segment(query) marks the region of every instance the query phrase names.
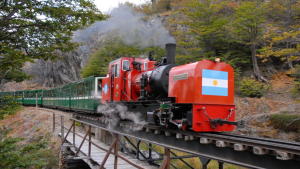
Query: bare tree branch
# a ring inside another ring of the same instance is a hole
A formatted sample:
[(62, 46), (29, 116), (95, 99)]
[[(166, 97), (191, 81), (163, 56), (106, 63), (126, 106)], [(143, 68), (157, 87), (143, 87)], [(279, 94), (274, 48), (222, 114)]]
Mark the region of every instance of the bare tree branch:
[(0, 82), (1, 84), (3, 79), (4, 79), (8, 72), (10, 72), (12, 69), (12, 67), (10, 67), (9, 70), (6, 71), (3, 76), (0, 77)]
[(3, 9), (7, 4), (7, 0), (5, 0), (3, 6), (0, 7), (0, 9)]
[[(4, 22), (5, 21), (11, 18), (19, 9), (20, 8), (14, 8), (9, 15), (3, 17)], [(19, 4), (16, 4), (22, 6), (23, 5), (29, 0), (23, 0), (25, 1)]]

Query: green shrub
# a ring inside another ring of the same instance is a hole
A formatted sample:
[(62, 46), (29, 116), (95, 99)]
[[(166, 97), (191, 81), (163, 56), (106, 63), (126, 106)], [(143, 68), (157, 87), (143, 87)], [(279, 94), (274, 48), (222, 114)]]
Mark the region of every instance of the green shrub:
[(239, 87), (240, 92), (243, 96), (252, 97), (252, 98), (256, 97), (259, 98), (263, 96), (266, 89), (265, 90), (265, 85), (261, 83), (254, 80), (248, 80), (244, 78), (241, 82), (240, 85), (240, 89)]
[(22, 108), (21, 104), (15, 101), (18, 97), (13, 97), (9, 95), (8, 96), (2, 97), (0, 97), (0, 119), (4, 119), (4, 115), (11, 115), (15, 113), (17, 111), (22, 109)]
[(272, 114), (270, 117), (271, 124), (275, 127), (274, 128), (280, 129), (288, 132), (289, 131), (297, 131), (300, 127), (300, 115), (286, 114)]
[(12, 130), (4, 127), (0, 127), (0, 168), (55, 168), (58, 166), (52, 160), (56, 157), (52, 155), (51, 150), (47, 149), (45, 149), (49, 143), (45, 141), (31, 142), (33, 143), (23, 144), (25, 145), (20, 144), (20, 141), (24, 140), (24, 138), (16, 138), (8, 137), (8, 133)]

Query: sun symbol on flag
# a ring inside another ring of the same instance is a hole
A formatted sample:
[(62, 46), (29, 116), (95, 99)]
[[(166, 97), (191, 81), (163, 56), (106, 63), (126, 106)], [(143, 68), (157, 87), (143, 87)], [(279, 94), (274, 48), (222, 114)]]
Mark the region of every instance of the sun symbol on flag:
[(213, 83), (214, 86), (217, 86), (218, 83), (217, 80), (214, 80)]

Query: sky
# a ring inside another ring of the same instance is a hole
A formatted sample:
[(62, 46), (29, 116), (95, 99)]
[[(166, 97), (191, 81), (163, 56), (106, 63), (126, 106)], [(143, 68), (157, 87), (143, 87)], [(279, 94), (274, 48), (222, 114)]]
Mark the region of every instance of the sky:
[(118, 6), (119, 3), (130, 2), (136, 4), (141, 4), (146, 2), (146, 0), (94, 0), (95, 3), (102, 13), (106, 13), (113, 8)]

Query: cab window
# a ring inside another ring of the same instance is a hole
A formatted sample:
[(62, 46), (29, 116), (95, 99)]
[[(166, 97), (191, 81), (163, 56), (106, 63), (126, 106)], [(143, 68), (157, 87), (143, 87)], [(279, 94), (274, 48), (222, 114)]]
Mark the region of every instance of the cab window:
[(115, 77), (119, 77), (120, 69), (120, 68), (119, 64), (116, 64), (115, 67)]
[(147, 62), (145, 62), (144, 65), (144, 70), (147, 71)]
[(122, 63), (122, 70), (124, 71), (129, 70), (129, 61), (127, 60), (123, 60)]
[(112, 76), (115, 72), (114, 65), (112, 65), (111, 68), (111, 74)]

